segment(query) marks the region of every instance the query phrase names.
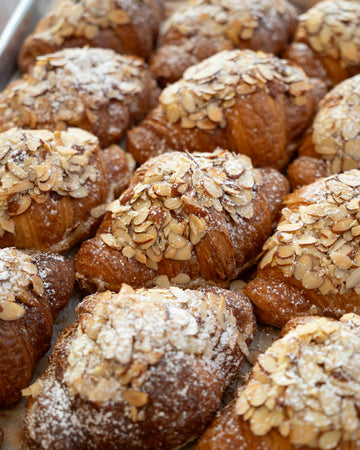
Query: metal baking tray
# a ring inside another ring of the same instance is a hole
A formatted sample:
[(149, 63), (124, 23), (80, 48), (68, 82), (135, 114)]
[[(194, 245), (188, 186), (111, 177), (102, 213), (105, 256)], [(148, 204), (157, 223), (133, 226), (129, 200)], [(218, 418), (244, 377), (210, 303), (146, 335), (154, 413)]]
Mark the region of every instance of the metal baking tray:
[(47, 0), (0, 0), (0, 90), (4, 89), (16, 70), (16, 62), (19, 51), (24, 40), (31, 32), (40, 18), (48, 8), (52, 1)]
[(7, 84), (15, 69), (17, 56), (21, 45), (25, 38), (33, 29), (38, 18), (37, 13), (36, 0), (20, 0), (17, 2), (10, 0), (1, 0), (0, 5), (0, 89), (3, 89)]

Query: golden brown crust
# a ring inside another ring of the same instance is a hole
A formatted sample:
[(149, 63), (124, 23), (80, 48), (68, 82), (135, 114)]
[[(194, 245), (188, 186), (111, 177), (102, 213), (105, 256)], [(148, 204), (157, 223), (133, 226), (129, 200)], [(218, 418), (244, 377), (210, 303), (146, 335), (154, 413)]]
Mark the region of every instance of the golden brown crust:
[(289, 166), (287, 170), (287, 177), (293, 190), (299, 189), (301, 187), (309, 184), (317, 180), (318, 178), (325, 177), (327, 174), (325, 162), (321, 159), (308, 156), (300, 156), (293, 161)]
[(360, 74), (344, 81), (328, 92), (321, 102), (312, 126), (299, 150), (300, 159), (295, 161), (289, 168), (288, 173), (292, 186), (308, 184), (317, 178), (343, 172), (360, 167), (360, 151), (359, 104), (359, 90)]
[(316, 314), (337, 317), (344, 313), (360, 311), (358, 285), (360, 273), (359, 266), (359, 238), (360, 228), (357, 217), (359, 205), (358, 194), (360, 175), (358, 169), (344, 173), (321, 179), (289, 195), (285, 200), (280, 221), (274, 234), (264, 246), (264, 255), (258, 266), (257, 276), (244, 290), (256, 306), (258, 316), (262, 321), (280, 327), (288, 320), (299, 315)]
[(101, 153), (97, 137), (80, 129), (71, 128), (67, 131), (53, 133), (46, 130), (29, 130), (13, 129), (0, 134), (1, 159), (2, 199), (0, 214), (1, 237), (0, 242), (1, 247), (13, 246), (48, 251), (64, 252), (92, 234), (100, 222), (105, 211), (105, 204), (113, 199), (114, 191), (118, 192), (128, 184), (134, 164), (121, 149), (116, 146)]
[(214, 154), (203, 153), (188, 155), (178, 152), (161, 155), (149, 161), (138, 169), (130, 186), (119, 199), (108, 206), (108, 211), (96, 237), (83, 244), (76, 258), (77, 280), (82, 288), (91, 292), (94, 288), (118, 290), (123, 282), (139, 287), (144, 286), (176, 284), (180, 285), (212, 283), (224, 286), (253, 263), (279, 211), (282, 197), (287, 192), (288, 186), (285, 178), (273, 169), (260, 171), (253, 169), (249, 158), (218, 149)]
[(133, 56), (120, 55), (109, 49), (93, 48), (72, 48), (39, 57), (38, 62), (27, 75), (9, 85), (0, 97), (0, 131), (14, 127), (61, 130), (74, 126), (90, 132), (98, 137), (102, 148), (120, 141), (129, 127), (139, 121), (153, 105), (154, 95), (157, 91), (156, 84), (143, 60)]
[[(250, 302), (239, 294), (215, 288), (195, 291), (183, 291), (178, 288), (134, 291), (125, 285), (119, 294), (103, 293), (87, 298), (78, 311), (80, 318), (58, 340), (47, 372), (33, 388), (34, 396), (29, 400), (25, 421), (25, 437), (31, 448), (42, 448), (47, 446), (55, 449), (66, 448), (130, 448), (152, 449), (177, 448), (194, 439), (199, 435), (218, 407), (225, 388), (237, 375), (242, 360), (242, 349), (246, 351), (245, 341), (249, 343), (254, 335), (254, 323)], [(102, 337), (111, 332), (122, 351), (111, 356), (111, 346), (101, 344)], [(89, 371), (102, 359), (110, 377), (106, 378), (98, 371), (89, 379)], [(82, 351), (84, 345), (91, 349), (96, 361), (89, 358), (85, 372), (80, 368), (87, 357)], [(193, 318), (200, 333), (193, 337), (185, 335), (192, 332), (185, 323)], [(221, 332), (218, 323), (220, 303), (223, 324)], [(232, 347), (231, 337), (236, 335), (239, 342)], [(207, 324), (212, 322), (212, 333), (207, 335)], [(129, 356), (132, 362), (124, 366), (125, 359)], [(101, 314), (101, 327), (95, 332)], [(128, 338), (133, 335), (130, 348), (128, 348)], [(94, 332), (98, 334), (97, 343), (93, 340)], [(112, 390), (107, 390), (108, 382), (112, 382)], [(138, 325), (134, 328), (132, 316)], [(125, 328), (130, 335), (122, 334)], [(235, 324), (239, 320), (240, 330)]]
[(102, 155), (104, 160), (109, 181), (110, 187), (108, 198), (109, 199), (107, 203), (120, 196), (121, 193), (128, 187), (134, 172), (136, 164), (132, 155), (126, 152), (120, 147), (114, 144), (102, 151)]
[[(240, 416), (235, 413), (235, 402), (232, 402), (217, 414), (198, 442), (195, 448), (197, 450), (293, 450), (293, 446), (291, 446), (287, 440), (274, 430), (272, 430), (264, 436), (256, 436), (251, 431), (248, 422), (243, 421)], [(303, 446), (300, 450), (305, 450)]]
[(261, 50), (268, 53), (277, 54), (285, 49), (295, 30), (296, 24), (296, 9), (285, 0), (270, 1), (266, 0), (249, 0), (240, 2), (232, 0), (196, 0), (186, 3), (173, 13), (165, 22), (158, 49), (152, 57), (150, 65), (152, 72), (160, 84), (164, 86), (178, 80), (187, 68), (214, 54), (223, 50), (244, 49)]
[(145, 58), (149, 58), (157, 38), (159, 26), (163, 17), (163, 6), (161, 0), (143, 0), (135, 2), (129, 2), (125, 0), (98, 0), (94, 1), (86, 0), (77, 1), (73, 0), (58, 0), (40, 21), (35, 30), (25, 41), (18, 58), (18, 67), (24, 72), (28, 71), (35, 63), (37, 56), (58, 51), (64, 48), (82, 47), (86, 46), (108, 48), (120, 53), (136, 55)]
[(357, 408), (359, 385), (357, 376), (358, 370), (358, 356), (360, 348), (359, 335), (359, 316), (350, 314), (341, 318), (339, 322), (319, 317), (307, 317), (295, 319), (284, 328), (281, 339), (277, 340), (263, 355), (259, 356), (246, 385), (238, 389), (236, 400), (219, 412), (196, 446), (196, 450), (224, 449), (261, 450), (300, 450), (321, 449), (358, 450), (360, 446), (358, 429), (359, 417)]
[(279, 169), (285, 167), (295, 150), (297, 142), (308, 125), (314, 111), (315, 103), (312, 91), (312, 86), (303, 71), (273, 56), (249, 50), (234, 50), (219, 53), (188, 69), (182, 79), (164, 89), (160, 97), (160, 105), (152, 111), (142, 123), (128, 133), (127, 149), (140, 164), (150, 157), (170, 150), (205, 151), (213, 151), (217, 146), (250, 156), (255, 166), (269, 166)]
[(359, 2), (342, 0), (327, 0), (317, 4), (300, 16), (298, 25), (293, 42), (284, 56), (300, 65), (309, 76), (321, 78), (331, 87), (345, 79), (356, 75), (360, 70), (360, 43), (358, 33), (360, 10)]
[(0, 250), (0, 261), (2, 269), (1, 293), (0, 344), (1, 349), (0, 356), (0, 405), (7, 408), (21, 399), (21, 389), (29, 385), (31, 381), (35, 364), (47, 351), (51, 342), (53, 318), (65, 307), (71, 295), (74, 283), (74, 273), (73, 266), (63, 256), (47, 253), (33, 253), (27, 254), (18, 250), (9, 248)]
[(268, 201), (271, 212), (272, 221), (274, 226), (276, 225), (280, 217), (282, 207), (282, 203), (285, 196), (289, 193), (290, 189), (288, 180), (284, 178), (282, 174), (276, 170), (271, 168), (266, 167), (264, 168), (260, 168), (259, 170), (263, 177), (263, 185), (264, 193)]

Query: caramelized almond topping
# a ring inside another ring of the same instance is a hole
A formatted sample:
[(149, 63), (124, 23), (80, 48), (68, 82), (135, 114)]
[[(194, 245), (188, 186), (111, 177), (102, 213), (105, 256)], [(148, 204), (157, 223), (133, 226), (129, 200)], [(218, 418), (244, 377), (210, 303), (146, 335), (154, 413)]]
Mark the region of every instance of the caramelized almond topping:
[(360, 422), (357, 412), (360, 406), (360, 386), (358, 374), (358, 362), (360, 358), (360, 317), (350, 313), (337, 321), (325, 318), (316, 318), (304, 325), (299, 325), (273, 344), (258, 360), (254, 367), (247, 385), (240, 389), (235, 407), (236, 413), (250, 422), (250, 427), (253, 433), (260, 436), (267, 434), (271, 429), (275, 428), (294, 445), (305, 445), (322, 449), (334, 449), (344, 442), (350, 443), (358, 439)]
[(223, 51), (187, 69), (184, 74), (182, 79), (164, 89), (160, 96), (160, 103), (170, 123), (180, 122), (180, 126), (187, 128), (197, 127), (203, 130), (212, 130), (217, 127), (226, 127), (226, 110), (234, 105), (236, 97), (243, 95), (249, 95), (260, 90), (268, 89), (267, 83), (275, 79), (282, 83), (284, 88), (294, 102), (300, 98), (306, 100), (306, 95), (311, 91), (312, 87), (306, 75), (301, 69), (291, 65), (285, 61), (265, 53), (248, 50), (235, 50), (231, 51)]
[[(129, 258), (133, 257), (156, 271), (159, 262), (165, 259), (184, 261), (191, 259), (194, 246), (198, 244), (205, 235), (208, 229), (207, 220), (208, 211), (212, 209), (225, 213), (227, 220), (238, 223), (243, 218), (252, 218), (254, 194), (261, 181), (257, 170), (253, 168), (250, 159), (243, 155), (236, 155), (224, 150), (219, 149), (212, 153), (187, 154), (175, 152), (159, 156), (141, 168), (141, 178), (117, 200), (110, 204), (107, 209), (112, 213), (112, 224), (111, 233), (101, 235), (102, 240), (111, 247), (122, 251), (123, 255)], [(184, 280), (191, 281), (189, 277), (179, 276), (179, 281), (175, 284), (185, 284)]]
[[(360, 205), (358, 199), (360, 195), (360, 170), (352, 170), (343, 174), (334, 175), (315, 183), (308, 188), (311, 192), (305, 205), (298, 202), (293, 203), (293, 193), (288, 197), (287, 205), (282, 212), (282, 217), (274, 234), (264, 245), (265, 254), (258, 267), (263, 268), (276, 266), (288, 277), (294, 276), (307, 289), (317, 289), (324, 295), (330, 293), (338, 293), (342, 294), (354, 288), (356, 293), (360, 293), (360, 261), (359, 257), (360, 235), (358, 231), (360, 215)], [(287, 233), (284, 246), (284, 233)]]
[[(149, 403), (150, 397), (146, 390), (154, 366), (160, 362), (167, 353), (179, 352), (183, 355), (194, 355), (211, 360), (213, 364), (218, 364), (218, 353), (223, 355), (232, 350), (241, 336), (231, 311), (226, 304), (225, 298), (212, 293), (193, 290), (185, 290), (174, 287), (167, 289), (139, 289), (135, 291), (129, 286), (123, 285), (119, 293), (105, 292), (97, 295), (98, 301), (91, 315), (87, 314), (80, 317), (76, 336), (71, 345), (64, 377), (66, 383), (72, 392), (78, 394), (83, 398), (101, 405), (111, 402), (124, 402), (133, 408), (143, 408)], [(125, 407), (125, 415), (129, 411)]]

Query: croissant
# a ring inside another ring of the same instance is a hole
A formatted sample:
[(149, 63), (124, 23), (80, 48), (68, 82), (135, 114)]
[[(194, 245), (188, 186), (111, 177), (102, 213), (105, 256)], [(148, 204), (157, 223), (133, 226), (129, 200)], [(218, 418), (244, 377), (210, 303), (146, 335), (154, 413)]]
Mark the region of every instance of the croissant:
[(124, 284), (119, 293), (97, 293), (85, 299), (78, 308), (79, 319), (61, 335), (55, 347), (49, 369), (30, 389), (32, 396), (29, 400), (25, 417), (25, 438), (31, 449), (50, 448), (55, 450), (64, 448), (89, 449), (156, 449), (178, 448), (198, 437), (219, 406), (226, 387), (237, 378), (244, 354), (254, 335), (255, 325), (251, 304), (246, 297), (234, 292), (212, 287), (196, 290), (183, 290), (173, 287), (166, 289), (140, 289), (136, 291)]
[(296, 28), (296, 9), (286, 0), (248, 0), (240, 2), (235, 0), (189, 0), (167, 19), (163, 27), (158, 48), (151, 58), (150, 65), (152, 72), (160, 84), (164, 86), (180, 79), (184, 71), (189, 67), (214, 54), (224, 50), (229, 50), (238, 48), (243, 49), (261, 50), (269, 53), (278, 54), (286, 48)]
[(62, 130), (70, 126), (82, 128), (96, 135), (103, 148), (119, 141), (124, 135), (128, 127), (139, 121), (154, 104), (158, 92), (156, 83), (142, 59), (135, 57), (116, 54), (113, 50), (97, 48), (72, 48), (39, 57), (38, 61), (29, 74), (9, 85), (0, 96), (0, 132), (13, 127)]
[(292, 42), (283, 56), (301, 66), (309, 76), (321, 79), (330, 87), (360, 72), (360, 3), (356, 1), (336, 0), (320, 1), (306, 12), (299, 16), (297, 29)]
[(159, 27), (163, 18), (164, 11), (162, 0), (141, 0), (134, 2), (123, 0), (58, 0), (50, 9), (48, 13), (40, 20), (34, 32), (25, 41), (20, 51), (18, 59), (18, 67), (25, 73), (35, 62), (37, 57), (44, 54), (55, 52), (64, 48), (85, 46), (109, 48), (119, 53), (137, 55), (144, 58), (148, 58), (152, 52), (157, 39)]
[(181, 80), (165, 88), (160, 96), (160, 105), (151, 112), (140, 125), (128, 132), (127, 149), (140, 164), (150, 157), (170, 150), (213, 151), (217, 146), (250, 156), (255, 166), (269, 166), (279, 169), (283, 169), (290, 159), (302, 134), (310, 123), (317, 100), (318, 90), (313, 88), (303, 71), (274, 56), (249, 50), (234, 50), (221, 52), (188, 69)]
[(360, 108), (359, 91), (360, 75), (357, 75), (342, 82), (331, 90), (321, 101), (318, 112), (314, 119), (311, 131), (307, 135), (299, 150), (299, 157), (292, 162), (288, 169), (288, 178), (293, 188), (297, 188), (303, 185), (311, 183), (320, 177), (331, 175), (360, 167)]
[(358, 373), (360, 369), (360, 317), (353, 314), (347, 314), (338, 321), (322, 317), (308, 317), (294, 319), (283, 331), (281, 339), (275, 341), (265, 353), (258, 358), (246, 385), (238, 389), (236, 400), (217, 415), (196, 446), (196, 450), (239, 450), (291, 450), (300, 449), (331, 450), (356, 450), (360, 448), (359, 394), (360, 388)]
[(45, 251), (66, 252), (77, 243), (91, 236), (101, 221), (107, 203), (113, 200), (114, 194), (125, 188), (129, 182), (134, 164), (119, 147), (112, 147), (101, 153), (97, 137), (80, 129), (70, 128), (66, 131), (24, 130), (15, 128), (0, 134), (0, 177), (1, 181), (0, 194), (0, 247), (15, 246), (19, 248), (37, 249)]
[(87, 292), (108, 289), (118, 291), (122, 283), (126, 282), (134, 287), (169, 286), (169, 283), (181, 286), (193, 286), (210, 283), (226, 287), (230, 281), (252, 265), (264, 242), (271, 233), (272, 221), (277, 217), (283, 196), (289, 191), (286, 179), (274, 169), (258, 170), (253, 169), (250, 159), (243, 155), (236, 155), (224, 150), (219, 149), (213, 153), (189, 154), (178, 152), (165, 154), (152, 159), (138, 169), (129, 187), (120, 198), (109, 205), (107, 214), (95, 237), (83, 243), (76, 257), (76, 277), (81, 288)]
[(353, 312), (357, 314), (360, 310), (359, 296), (360, 292), (360, 227), (359, 223), (360, 211), (360, 170), (354, 170), (321, 179), (292, 193), (285, 198), (281, 218), (274, 233), (264, 246), (264, 255), (258, 266), (257, 276), (245, 288), (245, 292), (255, 305), (255, 310), (259, 319), (265, 323), (280, 327), (288, 320), (297, 316), (316, 314), (339, 318), (342, 314)]
[(50, 346), (53, 327), (53, 319), (66, 305), (71, 295), (74, 283), (74, 275), (73, 266), (65, 257), (51, 253), (35, 252), (29, 253), (13, 248), (0, 249), (0, 270), (1, 274), (0, 287), (1, 292), (0, 311), (0, 407), (9, 407), (21, 399), (21, 390), (30, 384), (33, 374), (35, 364), (46, 352)]

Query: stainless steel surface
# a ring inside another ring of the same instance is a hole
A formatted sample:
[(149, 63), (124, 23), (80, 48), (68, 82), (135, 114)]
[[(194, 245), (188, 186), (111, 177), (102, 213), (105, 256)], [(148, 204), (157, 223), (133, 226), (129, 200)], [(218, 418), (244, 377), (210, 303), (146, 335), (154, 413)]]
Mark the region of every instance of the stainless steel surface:
[(0, 0), (0, 90), (6, 86), (14, 72), (16, 65), (16, 61), (18, 53), (23, 42), (26, 37), (33, 29), (40, 16), (40, 8), (38, 8), (39, 0)]

